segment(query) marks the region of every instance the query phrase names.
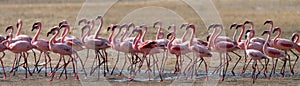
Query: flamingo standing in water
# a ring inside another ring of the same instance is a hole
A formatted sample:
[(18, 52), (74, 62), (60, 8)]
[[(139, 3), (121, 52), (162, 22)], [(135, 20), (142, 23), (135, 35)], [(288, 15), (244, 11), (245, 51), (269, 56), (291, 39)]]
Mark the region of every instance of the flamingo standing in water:
[[(192, 32), (190, 37), (189, 48), (193, 53), (193, 54), (197, 54), (195, 55), (200, 58), (201, 62), (203, 61), (205, 66), (206, 74), (206, 79), (208, 79), (208, 73), (207, 66), (206, 62), (203, 57), (211, 57), (212, 55), (206, 46), (197, 44), (192, 44), (194, 40), (195, 32), (195, 26), (193, 24), (189, 24), (187, 28), (191, 28)], [(195, 59), (193, 58), (195, 61), (191, 66), (189, 69), (195, 65), (193, 64), (196, 64), (198, 60), (197, 60), (198, 58)]]
[[(263, 53), (268, 56), (272, 58), (272, 62), (273, 66), (269, 77), (270, 78), (273, 72), (275, 72), (276, 67), (278, 59), (280, 59), (284, 61), (284, 63), (281, 70), (281, 71), (282, 76), (283, 74), (282, 72), (285, 70), (283, 70), (285, 66), (286, 62), (286, 58), (281, 59), (283, 58), (281, 57), (285, 57), (285, 56), (284, 52), (281, 51), (275, 48), (271, 47), (269, 47), (267, 46), (268, 42), (269, 40), (270, 42), (270, 32), (268, 31), (264, 31), (262, 35), (267, 34), (268, 34), (267, 39), (263, 46)], [(276, 63), (274, 65), (274, 59), (276, 59)]]
[[(35, 29), (37, 29), (37, 32), (36, 33), (31, 41), (31, 45), (33, 45), (36, 50), (40, 51), (39, 57), (35, 65), (38, 65), (40, 59), (42, 54), (44, 54), (44, 58), (45, 62), (44, 66), (45, 68), (45, 75), (47, 75), (47, 65), (49, 62), (50, 66), (50, 67), (52, 71), (51, 61), (51, 57), (49, 55), (49, 51), (50, 51), (49, 47), (48, 43), (49, 45), (49, 41), (44, 39), (40, 39), (38, 40), (39, 35), (41, 30), (42, 24), (40, 21), (37, 21), (37, 22), (33, 24), (32, 28), (32, 32)], [(36, 68), (38, 70), (36, 66), (33, 70), (33, 72), (34, 72)], [(40, 68), (39, 72), (41, 70)], [(47, 59), (48, 56), (48, 61)]]
[[(260, 51), (258, 50), (249, 48), (250, 40), (254, 37), (250, 35), (254, 35), (253, 32), (254, 34), (254, 30), (250, 29), (252, 30), (247, 30), (246, 32), (247, 38), (245, 42), (245, 46), (244, 48), (246, 52), (247, 56), (249, 56), (253, 61), (254, 59), (252, 66), (253, 70), (252, 74), (253, 84), (257, 78), (257, 77), (264, 68), (268, 68), (267, 67), (269, 60), (267, 56)], [(258, 70), (258, 74), (256, 76), (255, 74), (256, 70), (258, 67), (257, 66), (257, 61), (260, 61), (258, 62), (262, 65), (262, 69), (259, 70), (259, 68)], [(265, 66), (263, 65), (261, 61), (262, 59), (266, 59), (267, 60), (267, 64), (266, 62)], [(244, 25), (239, 25), (235, 28), (241, 27), (244, 28)], [(247, 34), (248, 33), (250, 34)], [(266, 72), (266, 69), (265, 70)]]
[[(211, 40), (208, 45), (208, 47), (210, 50), (217, 51), (219, 53), (220, 57), (220, 64), (218, 68), (217, 69), (218, 71), (221, 67), (222, 69), (222, 57), (223, 59), (222, 54), (225, 53), (226, 55), (225, 57), (226, 61), (224, 60), (225, 63), (224, 64), (223, 70), (222, 81), (223, 81), (226, 74), (229, 63), (229, 62), (231, 59), (231, 58), (228, 54), (228, 52), (231, 52), (237, 49), (238, 49), (235, 43), (234, 45), (234, 42), (228, 41), (225, 40), (230, 40), (225, 37), (220, 37), (219, 39), (219, 35), (223, 32), (223, 26), (220, 24), (214, 24), (213, 26), (214, 30), (213, 32), (211, 37), (210, 35), (209, 41), (210, 40)], [(215, 27), (220, 27), (219, 30), (220, 29), (219, 33), (215, 34), (216, 31), (214, 31), (218, 28)], [(212, 27), (211, 25), (210, 27)]]
[[(106, 67), (107, 69), (105, 69), (105, 64), (107, 65), (107, 54), (106, 49), (110, 47), (111, 45), (109, 41), (108, 39), (107, 41), (107, 39), (103, 37), (99, 37), (98, 35), (101, 30), (103, 24), (103, 20), (102, 16), (97, 16), (96, 20), (100, 19), (100, 23), (99, 26), (97, 30), (93, 36), (94, 37), (87, 37), (86, 39), (87, 34), (86, 34), (82, 37), (82, 41), (84, 45), (87, 49), (91, 49), (95, 51), (95, 55), (96, 55), (95, 59), (98, 59), (98, 65), (94, 68), (93, 69), (93, 65), (91, 70), (90, 72), (90, 76), (98, 67), (100, 70), (100, 67), (103, 63), (104, 65), (104, 69), (108, 71), (108, 67)], [(100, 62), (100, 57), (98, 53), (100, 53), (100, 54), (104, 61)], [(106, 76), (106, 71), (104, 71), (104, 76)], [(99, 78), (99, 72), (101, 71), (98, 71), (98, 80)], [(101, 49), (101, 53), (100, 51)], [(94, 62), (93, 63), (94, 65)]]
[[(50, 74), (50, 76), (53, 77), (49, 80), (52, 81), (55, 74), (58, 69), (59, 64), (60, 64), (62, 58), (64, 60), (64, 64), (63, 65), (65, 74), (67, 73), (66, 70), (66, 68), (69, 62), (71, 61), (73, 64), (74, 66), (74, 62), (76, 62), (75, 58), (72, 57), (72, 54), (76, 53), (75, 54), (78, 56), (76, 51), (72, 49), (73, 48), (64, 43), (53, 43), (55, 42), (55, 38), (58, 36), (60, 28), (65, 26), (66, 25), (62, 25), (61, 27), (56, 27), (58, 26), (53, 27), (47, 34), (47, 36), (50, 34), (54, 34), (49, 41), (49, 48), (51, 52), (52, 50), (52, 52), (60, 54), (60, 58), (55, 68), (55, 70), (53, 70)], [(75, 66), (73, 70), (75, 71), (74, 74), (76, 78), (76, 80), (79, 80), (79, 78), (77, 74), (76, 75), (76, 70), (77, 70)], [(65, 62), (65, 58), (62, 56), (66, 55), (70, 57), (67, 63)], [(67, 78), (67, 74), (65, 78), (66, 80)]]
[[(11, 33), (10, 31), (8, 38), (9, 36), (9, 40), (7, 45), (7, 49), (13, 52), (14, 54), (15, 52), (15, 58), (14, 62), (16, 62), (16, 61), (18, 54), (22, 54), (20, 55), (23, 56), (24, 60), (24, 63), (20, 64), (21, 66), (22, 64), (24, 68), (26, 73), (25, 72), (25, 77), (23, 78), (27, 78), (27, 70), (29, 73), (31, 77), (32, 73), (29, 70), (28, 66), (28, 62), (27, 61), (28, 55), (27, 51), (31, 50), (33, 48), (30, 42), (23, 40), (12, 40), (13, 34), (12, 36), (13, 29), (14, 29), (12, 25), (10, 25), (6, 28), (6, 32), (11, 29)], [(18, 67), (18, 66), (20, 66), (16, 64), (17, 67), (15, 68), (14, 65), (14, 63), (11, 70), (11, 72)]]
[[(278, 49), (283, 50), (288, 57), (290, 69), (291, 73), (294, 74), (294, 71), (293, 70), (296, 63), (299, 57), (294, 51), (291, 50), (297, 47), (297, 42), (293, 42), (293, 41), (287, 39), (279, 38), (281, 33), (281, 28), (279, 27), (275, 27), (273, 31), (273, 33), (277, 31), (278, 32), (277, 34), (273, 39), (272, 43), (274, 47)], [(286, 52), (289, 51), (293, 53), (296, 57), (296, 59), (292, 67), (291, 68), (290, 55)]]

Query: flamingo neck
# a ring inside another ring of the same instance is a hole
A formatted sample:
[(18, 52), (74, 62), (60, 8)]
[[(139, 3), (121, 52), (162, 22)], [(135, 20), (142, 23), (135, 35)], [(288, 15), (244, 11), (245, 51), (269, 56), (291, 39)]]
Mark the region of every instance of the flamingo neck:
[(235, 29), (232, 39), (235, 41), (239, 41), (236, 39), (236, 35), (238, 31), (238, 29)]
[(186, 41), (186, 37), (188, 33), (189, 30), (186, 30), (182, 36), (181, 41), (184, 42)]
[(281, 30), (279, 29), (277, 34), (273, 39), (274, 42), (276, 42), (278, 38), (279, 38), (281, 34)]
[(36, 33), (33, 38), (33, 40), (31, 40), (31, 43), (35, 42), (38, 38), (41, 30), (41, 26), (39, 25), (38, 24), (38, 29)]
[(121, 31), (121, 28), (117, 28), (119, 29), (117, 33), (113, 38), (112, 40), (112, 44), (116, 44), (117, 40), (117, 38), (119, 35)]
[(98, 28), (94, 35), (95, 40), (97, 37), (98, 39), (98, 35), (101, 30), (103, 23), (103, 19), (101, 17), (100, 20)]
[(192, 30), (192, 32), (190, 38), (189, 46), (191, 46), (194, 38), (195, 28), (191, 28)]
[(209, 36), (208, 45), (207, 44), (208, 48), (211, 48), (212, 43), (214, 39), (214, 34), (215, 36), (216, 29), (214, 27), (214, 29), (210, 37)]
[(169, 42), (168, 41), (167, 47), (170, 51), (171, 46), (173, 46), (172, 42), (175, 40), (175, 35), (174, 38), (173, 36)]
[(114, 33), (114, 31), (113, 29), (108, 38), (109, 42), (112, 42), (112, 37)]
[(266, 40), (266, 41), (263, 46), (263, 52), (266, 52), (267, 46), (268, 41), (269, 43), (270, 38), (270, 34), (269, 32)]
[[(237, 41), (237, 42), (241, 42), (242, 37), (244, 33), (245, 29), (243, 26), (242, 29), (239, 35), (239, 37)], [(251, 25), (251, 27), (252, 27), (252, 26)], [(253, 36), (254, 36), (254, 35), (253, 34)]]
[(147, 27), (145, 27), (145, 29), (144, 33), (143, 33), (141, 38), (144, 43), (144, 39), (147, 32)]
[(221, 27), (220, 30), (218, 34), (213, 38), (213, 42), (212, 43), (213, 47), (215, 47), (215, 42), (217, 38), (218, 38), (223, 31), (223, 29)]
[(139, 38), (136, 40), (135, 39), (134, 45), (134, 49), (137, 50), (138, 50), (138, 44), (141, 38), (142, 38), (141, 33), (142, 35), (141, 31), (139, 31), (137, 36), (135, 36)]
[(18, 27), (16, 35), (17, 36), (21, 35), (20, 34), (20, 32), (22, 28), (22, 22), (19, 23), (18, 21), (18, 25), (17, 29)]
[(62, 35), (60, 36), (62, 37), (61, 42), (63, 43), (65, 38), (68, 34), (70, 30), (69, 26), (65, 27), (65, 28)]
[(157, 29), (156, 40), (160, 39), (159, 38), (159, 35), (162, 27), (161, 23), (158, 30)]
[(55, 30), (55, 34), (50, 38), (49, 44), (50, 50), (54, 44), (55, 39), (58, 35), (59, 34), (59, 30)]
[(125, 38), (128, 33), (129, 28), (127, 26), (120, 40), (120, 42), (123, 42)]
[(91, 28), (89, 28), (89, 30), (82, 36), (81, 40), (84, 44), (85, 43), (85, 39), (89, 32)]

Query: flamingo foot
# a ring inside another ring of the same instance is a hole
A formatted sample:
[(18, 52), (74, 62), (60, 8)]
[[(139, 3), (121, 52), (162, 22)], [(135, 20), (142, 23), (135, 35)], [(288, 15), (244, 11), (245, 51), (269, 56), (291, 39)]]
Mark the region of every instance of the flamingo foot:
[(157, 81), (159, 82), (163, 82), (163, 80), (159, 80), (161, 81)]
[(232, 70), (232, 75), (235, 76), (235, 72), (233, 71)]
[(292, 75), (294, 75), (294, 70), (292, 68), (291, 71)]
[(57, 76), (57, 79), (60, 79), (61, 77), (62, 76)]
[(79, 77), (77, 75), (75, 80), (78, 81), (79, 81)]

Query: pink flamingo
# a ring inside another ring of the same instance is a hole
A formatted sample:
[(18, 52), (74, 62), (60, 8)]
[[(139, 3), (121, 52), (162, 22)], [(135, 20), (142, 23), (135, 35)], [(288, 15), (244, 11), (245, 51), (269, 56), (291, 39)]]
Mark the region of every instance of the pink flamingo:
[[(234, 45), (234, 42), (228, 41), (225, 40), (230, 40), (226, 37), (217, 38), (219, 37), (219, 36), (223, 31), (223, 26), (220, 24), (214, 24), (213, 26), (214, 30), (211, 37), (210, 36), (210, 40), (213, 40), (209, 42), (208, 47), (210, 49), (219, 53), (220, 57), (220, 64), (218, 69), (217, 67), (217, 70), (221, 68), (222, 66), (222, 59), (221, 55), (224, 53), (226, 54), (225, 58), (227, 61), (224, 60), (225, 63), (224, 64), (225, 67), (223, 67), (223, 71), (222, 80), (223, 81), (226, 74), (229, 63), (229, 62), (231, 59), (231, 58), (228, 54), (228, 52), (232, 52), (237, 49), (238, 49), (235, 43)], [(220, 31), (215, 36), (215, 33), (216, 27), (220, 27)], [(237, 53), (236, 55), (238, 55)]]
[[(14, 29), (12, 25), (10, 25), (6, 28), (6, 32), (10, 29), (11, 29), (11, 33), (10, 31), (8, 38), (9, 36), (9, 40), (7, 45), (7, 49), (13, 52), (14, 54), (15, 52), (15, 58), (14, 62), (16, 62), (17, 56), (18, 54), (22, 54), (20, 55), (23, 56), (24, 60), (24, 63), (20, 64), (21, 66), (22, 64), (24, 68), (26, 73), (25, 72), (25, 77), (23, 78), (27, 78), (27, 71), (29, 72), (30, 76), (33, 74), (29, 71), (27, 59), (28, 58), (28, 54), (27, 51), (31, 50), (33, 48), (30, 42), (24, 40), (20, 40), (12, 42), (12, 38), (13, 34), (12, 36), (13, 29)], [(18, 67), (18, 66), (20, 66), (16, 64), (17, 67), (15, 68), (14, 65), (14, 63), (11, 70), (11, 72)]]
[[(283, 50), (288, 57), (290, 69), (291, 69), (291, 73), (294, 74), (294, 71), (293, 70), (296, 63), (299, 57), (294, 51), (291, 50), (297, 47), (297, 42), (293, 42), (293, 41), (287, 39), (279, 38), (281, 33), (281, 28), (279, 27), (275, 27), (273, 31), (273, 33), (277, 31), (278, 32), (276, 36), (274, 37), (272, 42), (273, 46), (274, 47), (278, 49)], [(290, 56), (287, 52), (288, 50), (292, 52), (296, 57), (296, 59), (293, 65), (293, 67), (291, 67)]]
[[(100, 23), (98, 28), (93, 37), (87, 37), (86, 39), (87, 34), (86, 34), (82, 37), (82, 41), (84, 45), (87, 49), (90, 49), (95, 50), (95, 55), (97, 56), (94, 58), (99, 60), (98, 64), (94, 69), (92, 65), (92, 70), (90, 72), (91, 75), (96, 69), (96, 68), (100, 68), (100, 67), (104, 62), (104, 68), (106, 63), (107, 66), (107, 54), (106, 49), (110, 47), (111, 46), (110, 41), (103, 37), (98, 37), (98, 35), (102, 27), (103, 21), (103, 20), (102, 16), (97, 16), (96, 20), (100, 19)], [(100, 62), (100, 58), (99, 54), (100, 54), (104, 61)], [(104, 71), (104, 76), (106, 76), (106, 71)], [(105, 70), (108, 70), (108, 67), (106, 67), (107, 69)], [(98, 78), (99, 80), (99, 76), (98, 74)], [(101, 49), (101, 53), (100, 51)], [(98, 72), (100, 72), (99, 70)], [(103, 55), (105, 56), (102, 56)], [(93, 63), (94, 65), (94, 62)]]
[[(263, 46), (263, 53), (272, 58), (272, 62), (273, 66), (269, 77), (271, 77), (272, 73), (275, 72), (276, 66), (278, 59), (282, 58), (281, 57), (285, 57), (285, 56), (284, 52), (281, 51), (275, 48), (271, 47), (269, 47), (267, 46), (268, 42), (269, 40), (270, 42), (270, 32), (268, 31), (264, 31), (262, 35), (267, 34), (268, 34), (267, 39)], [(286, 58), (283, 58), (284, 59), (280, 59), (284, 61), (284, 65), (283, 63), (284, 66), (282, 66), (281, 73), (283, 75), (284, 68), (286, 63)], [(276, 63), (274, 65), (274, 59), (276, 59)]]
[(66, 20), (64, 20), (59, 24), (61, 25), (66, 24), (66, 28), (65, 26), (63, 33), (61, 35), (62, 38), (61, 41), (67, 43), (67, 45), (72, 46), (70, 47), (74, 48), (74, 50), (79, 51), (83, 50), (83, 48), (82, 43), (80, 39), (74, 36), (68, 35), (70, 32), (70, 26), (68, 25)]
[[(50, 34), (55, 34), (50, 38), (49, 43), (49, 48), (51, 52), (52, 50), (52, 52), (60, 54), (60, 58), (55, 68), (55, 70), (53, 70), (50, 74), (50, 76), (53, 77), (49, 80), (52, 81), (55, 74), (58, 69), (59, 64), (60, 64), (62, 58), (64, 61), (64, 65), (63, 65), (65, 74), (67, 73), (66, 70), (66, 68), (69, 62), (72, 61), (74, 69), (72, 70), (74, 70), (74, 74), (76, 78), (76, 80), (79, 80), (79, 78), (77, 74), (76, 73), (77, 68), (75, 67), (74, 66), (74, 62), (76, 62), (75, 58), (72, 57), (72, 54), (76, 54), (78, 56), (76, 51), (72, 49), (73, 48), (64, 43), (54, 43), (55, 38), (58, 36), (60, 28), (64, 27), (67, 25), (63, 25), (60, 27), (56, 27), (58, 26), (53, 27), (47, 34), (47, 36)], [(68, 63), (66, 63), (64, 57), (62, 56), (66, 55), (70, 57), (68, 61)], [(67, 74), (66, 77), (65, 79), (67, 79)]]
[[(208, 73), (207, 66), (206, 62), (203, 57), (211, 57), (212, 55), (206, 46), (197, 44), (192, 44), (194, 40), (195, 32), (195, 26), (193, 24), (189, 24), (187, 28), (191, 28), (192, 32), (190, 37), (189, 48), (191, 51), (194, 51), (192, 52), (198, 56), (196, 57), (199, 57), (202, 63), (203, 60), (205, 66), (206, 74), (206, 79), (208, 79)], [(195, 62), (193, 63), (189, 69), (195, 65), (193, 64), (196, 64), (198, 60), (197, 60), (198, 58), (196, 58)]]
[[(45, 75), (47, 75), (47, 64), (49, 63), (52, 71), (51, 61), (51, 57), (49, 55), (49, 51), (50, 51), (49, 47), (48, 43), (49, 45), (49, 41), (44, 39), (40, 39), (38, 40), (39, 35), (41, 30), (41, 25), (42, 25), (40, 21), (37, 21), (37, 22), (33, 24), (32, 31), (35, 29), (37, 29), (37, 31), (32, 40), (31, 41), (31, 45), (35, 47), (33, 48), (39, 51), (40, 51), (39, 57), (35, 65), (37, 66), (33, 69), (33, 73), (37, 67), (38, 64), (42, 54), (44, 54), (45, 62), (44, 66), (45, 68)], [(48, 60), (47, 62), (47, 58), (48, 56)], [(39, 72), (41, 70), (40, 68)]]
[[(267, 56), (260, 51), (255, 49), (252, 49), (248, 48), (250, 43), (250, 39), (251, 40), (253, 36), (249, 36), (251, 35), (250, 34), (252, 35), (253, 35), (254, 31), (253, 29), (249, 30), (246, 31), (247, 36), (246, 43), (245, 41), (246, 45), (245, 43), (245, 49), (247, 56), (249, 56), (253, 61), (254, 59), (252, 66), (253, 70), (252, 74), (253, 84), (257, 78), (257, 76), (261, 73), (259, 72), (265, 68), (261, 61), (262, 59), (266, 59), (267, 61), (265, 65), (266, 67), (267, 69), (267, 67), (269, 60)], [(255, 77), (255, 74), (257, 66), (257, 61), (259, 61), (262, 66), (262, 68), (260, 71), (258, 68), (258, 73)], [(244, 25), (238, 25), (237, 28), (239, 27), (243, 27), (244, 29)], [(251, 33), (249, 34), (247, 34), (249, 32)], [(264, 70), (266, 71), (266, 69)]]
[(33, 38), (27, 35), (20, 35), (20, 34), (22, 27), (23, 24), (21, 19), (18, 19), (17, 25), (16, 25), (18, 29), (17, 30), (16, 37), (12, 39), (15, 40), (24, 40), (30, 42), (31, 42), (32, 39)]

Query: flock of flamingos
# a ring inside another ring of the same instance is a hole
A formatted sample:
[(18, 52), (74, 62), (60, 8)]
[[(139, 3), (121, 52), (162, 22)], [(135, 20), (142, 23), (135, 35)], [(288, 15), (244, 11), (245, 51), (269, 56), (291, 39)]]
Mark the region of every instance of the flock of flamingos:
[[(154, 23), (153, 28), (157, 28), (156, 39), (146, 40), (144, 38), (147, 32), (148, 26), (144, 25), (136, 26), (132, 23), (120, 25), (118, 24), (112, 24), (106, 29), (111, 32), (108, 38), (99, 36), (103, 23), (103, 19), (100, 15), (94, 20), (81, 19), (78, 24), (81, 26), (81, 38), (69, 35), (70, 27), (68, 23), (64, 20), (59, 23), (59, 25), (52, 28), (44, 35), (52, 36), (49, 40), (45, 39), (38, 39), (39, 35), (42, 28), (42, 24), (39, 20), (32, 25), (32, 31), (37, 30), (35, 36), (21, 35), (20, 33), (22, 26), (22, 21), (19, 19), (17, 23), (17, 33), (13, 36), (14, 26), (10, 25), (6, 27), (6, 32), (9, 32), (7, 36), (0, 36), (0, 50), (3, 54), (0, 59), (3, 70), (2, 70), (4, 80), (6, 76), (2, 60), (5, 55), (4, 51), (9, 50), (15, 54), (14, 62), (11, 68), (10, 73), (17, 71), (18, 67), (22, 66), (26, 70), (25, 77), (27, 79), (27, 74), (32, 75), (32, 73), (39, 72), (43, 69), (45, 70), (45, 76), (50, 76), (52, 81), (55, 74), (59, 69), (63, 72), (56, 78), (60, 78), (64, 73), (67, 80), (67, 66), (72, 62), (73, 72), (73, 76), (78, 80), (77, 60), (79, 60), (83, 73), (87, 76), (85, 68), (86, 60), (89, 56), (88, 55), (84, 61), (80, 58), (77, 52), (87, 49), (86, 51), (93, 50), (95, 55), (94, 61), (90, 70), (89, 73), (91, 75), (98, 70), (98, 79), (99, 77), (100, 67), (103, 66), (104, 77), (109, 70), (113, 74), (119, 59), (119, 54), (112, 70), (108, 68), (107, 54), (106, 50), (111, 48), (119, 52), (124, 53), (125, 63), (118, 75), (121, 75), (127, 60), (127, 57), (130, 64), (127, 69), (130, 73), (128, 79), (133, 80), (136, 73), (140, 71), (145, 61), (146, 63), (146, 71), (150, 77), (151, 72), (155, 73), (156, 68), (160, 77), (160, 81), (163, 81), (162, 75), (164, 72), (164, 66), (167, 60), (169, 54), (175, 55), (176, 59), (174, 73), (178, 75), (183, 74), (188, 78), (197, 75), (198, 67), (204, 62), (206, 74), (206, 80), (208, 77), (208, 71), (205, 57), (212, 57), (212, 52), (219, 53), (220, 63), (213, 73), (219, 73), (222, 81), (226, 75), (229, 64), (233, 62), (231, 56), (227, 53), (232, 53), (238, 57), (231, 71), (232, 75), (236, 75), (234, 71), (235, 68), (243, 56), (244, 56), (244, 61), (242, 71), (239, 73), (244, 74), (250, 62), (252, 62), (252, 75), (253, 83), (261, 73), (268, 79), (275, 73), (278, 59), (283, 63), (280, 73), (283, 77), (285, 74), (285, 68), (287, 64), (291, 74), (294, 74), (294, 68), (299, 57), (297, 55), (293, 50), (300, 52), (299, 36), (297, 33), (293, 33), (291, 39), (280, 38), (281, 31), (281, 27), (273, 27), (273, 22), (270, 20), (266, 20), (264, 24), (270, 26), (261, 34), (267, 38), (255, 37), (254, 23), (248, 20), (241, 24), (233, 23), (229, 29), (236, 29), (233, 37), (220, 36), (223, 31), (223, 26), (220, 24), (212, 24), (207, 28), (214, 31), (207, 36), (207, 41), (202, 40), (194, 37), (196, 28), (194, 24), (185, 23), (180, 26), (181, 29), (185, 29), (185, 32), (181, 38), (176, 34), (176, 25), (171, 25), (167, 28), (172, 30), (166, 36), (162, 30), (162, 24), (159, 20)], [(34, 69), (29, 69), (27, 59), (29, 55), (28, 51), (33, 51), (35, 50), (40, 51), (38, 59), (35, 62)], [(59, 55), (59, 61), (52, 69), (51, 58), (48, 52), (52, 52)], [(94, 24), (99, 20), (99, 25), (94, 35), (91, 34)], [(158, 57), (154, 55), (159, 53), (163, 53), (161, 62), (162, 64), (158, 67)], [(41, 68), (37, 66), (42, 56), (43, 53), (45, 62)], [(185, 58), (189, 58), (188, 63), (186, 67), (182, 70), (183, 60)], [(290, 54), (287, 52), (291, 52), (296, 58), (294, 62), (291, 62)], [(269, 59), (271, 59), (272, 67), (269, 73), (267, 67), (269, 63)], [(47, 75), (47, 66), (50, 67), (50, 73)], [(245, 25), (250, 25), (250, 29), (245, 29)], [(276, 34), (278, 35), (271, 39), (271, 34)], [(20, 63), (20, 58), (24, 58), (24, 62)], [(242, 51), (244, 55), (235, 52), (237, 51)], [(192, 59), (187, 54), (192, 53)], [(150, 58), (153, 59), (152, 64), (150, 64)], [(190, 39), (185, 37), (190, 35)]]

